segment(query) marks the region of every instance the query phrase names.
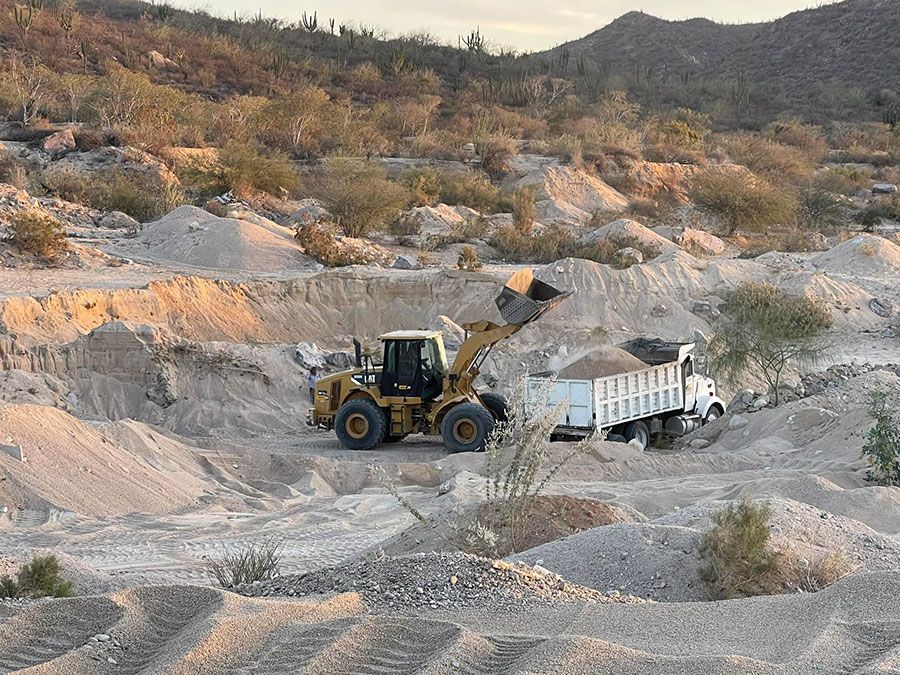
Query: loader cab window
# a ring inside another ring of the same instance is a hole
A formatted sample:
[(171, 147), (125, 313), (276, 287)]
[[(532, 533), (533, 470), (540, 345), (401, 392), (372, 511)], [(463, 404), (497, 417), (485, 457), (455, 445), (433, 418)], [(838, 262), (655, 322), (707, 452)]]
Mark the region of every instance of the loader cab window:
[(444, 377), (447, 371), (446, 357), (441, 345), (436, 340), (392, 340), (385, 343), (384, 361), (380, 385), (381, 393), (386, 396), (396, 396), (419, 397), (431, 399), (437, 396), (442, 390)]

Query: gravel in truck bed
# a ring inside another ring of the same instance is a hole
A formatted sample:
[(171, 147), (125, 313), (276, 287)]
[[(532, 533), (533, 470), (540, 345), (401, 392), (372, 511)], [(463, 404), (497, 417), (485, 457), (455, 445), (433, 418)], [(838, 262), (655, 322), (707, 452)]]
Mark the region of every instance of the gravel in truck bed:
[(285, 576), (235, 587), (234, 592), (249, 596), (296, 597), (351, 592), (358, 592), (371, 609), (403, 611), (409, 609), (458, 609), (482, 606), (511, 610), (529, 606), (553, 604), (563, 602), (636, 603), (645, 601), (629, 596), (608, 594), (571, 583), (544, 569), (498, 561), (461, 553), (429, 553), (352, 563), (326, 568), (305, 574)]

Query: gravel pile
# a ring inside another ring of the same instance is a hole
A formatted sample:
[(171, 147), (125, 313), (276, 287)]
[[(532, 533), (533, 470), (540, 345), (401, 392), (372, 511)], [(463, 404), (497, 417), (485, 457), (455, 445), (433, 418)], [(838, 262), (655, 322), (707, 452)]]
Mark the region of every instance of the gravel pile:
[(799, 386), (787, 393), (787, 400), (794, 400), (822, 393), (829, 389), (836, 388), (853, 378), (877, 371), (886, 371), (900, 375), (900, 365), (895, 364), (877, 365), (867, 363), (862, 365), (852, 364), (842, 364), (829, 367), (823, 372), (809, 374), (802, 377)]
[(430, 553), (384, 559), (373, 562), (358, 562), (241, 586), (232, 590), (247, 596), (298, 596), (351, 592), (358, 592), (370, 607), (383, 610), (436, 609), (460, 609), (488, 606), (493, 609), (504, 610), (563, 602), (634, 603), (642, 600), (616, 593), (608, 594), (573, 584), (544, 569), (492, 560), (462, 553)]

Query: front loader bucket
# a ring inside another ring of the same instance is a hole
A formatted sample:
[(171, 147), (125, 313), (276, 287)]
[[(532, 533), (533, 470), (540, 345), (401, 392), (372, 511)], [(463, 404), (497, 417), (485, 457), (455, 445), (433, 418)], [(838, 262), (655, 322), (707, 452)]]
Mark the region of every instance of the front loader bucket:
[(571, 292), (563, 292), (546, 283), (534, 278), (532, 270), (526, 269), (515, 273), (508, 281), (495, 301), (501, 315), (507, 324), (525, 325), (534, 321), (547, 311), (554, 307), (571, 294)]

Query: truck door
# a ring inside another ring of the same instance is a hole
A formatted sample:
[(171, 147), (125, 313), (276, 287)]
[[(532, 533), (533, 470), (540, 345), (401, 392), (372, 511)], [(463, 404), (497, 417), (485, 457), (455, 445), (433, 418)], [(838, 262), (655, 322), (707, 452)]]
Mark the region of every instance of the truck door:
[(692, 412), (695, 408), (697, 398), (695, 368), (694, 359), (689, 355), (685, 360), (682, 369), (684, 400), (684, 412)]

